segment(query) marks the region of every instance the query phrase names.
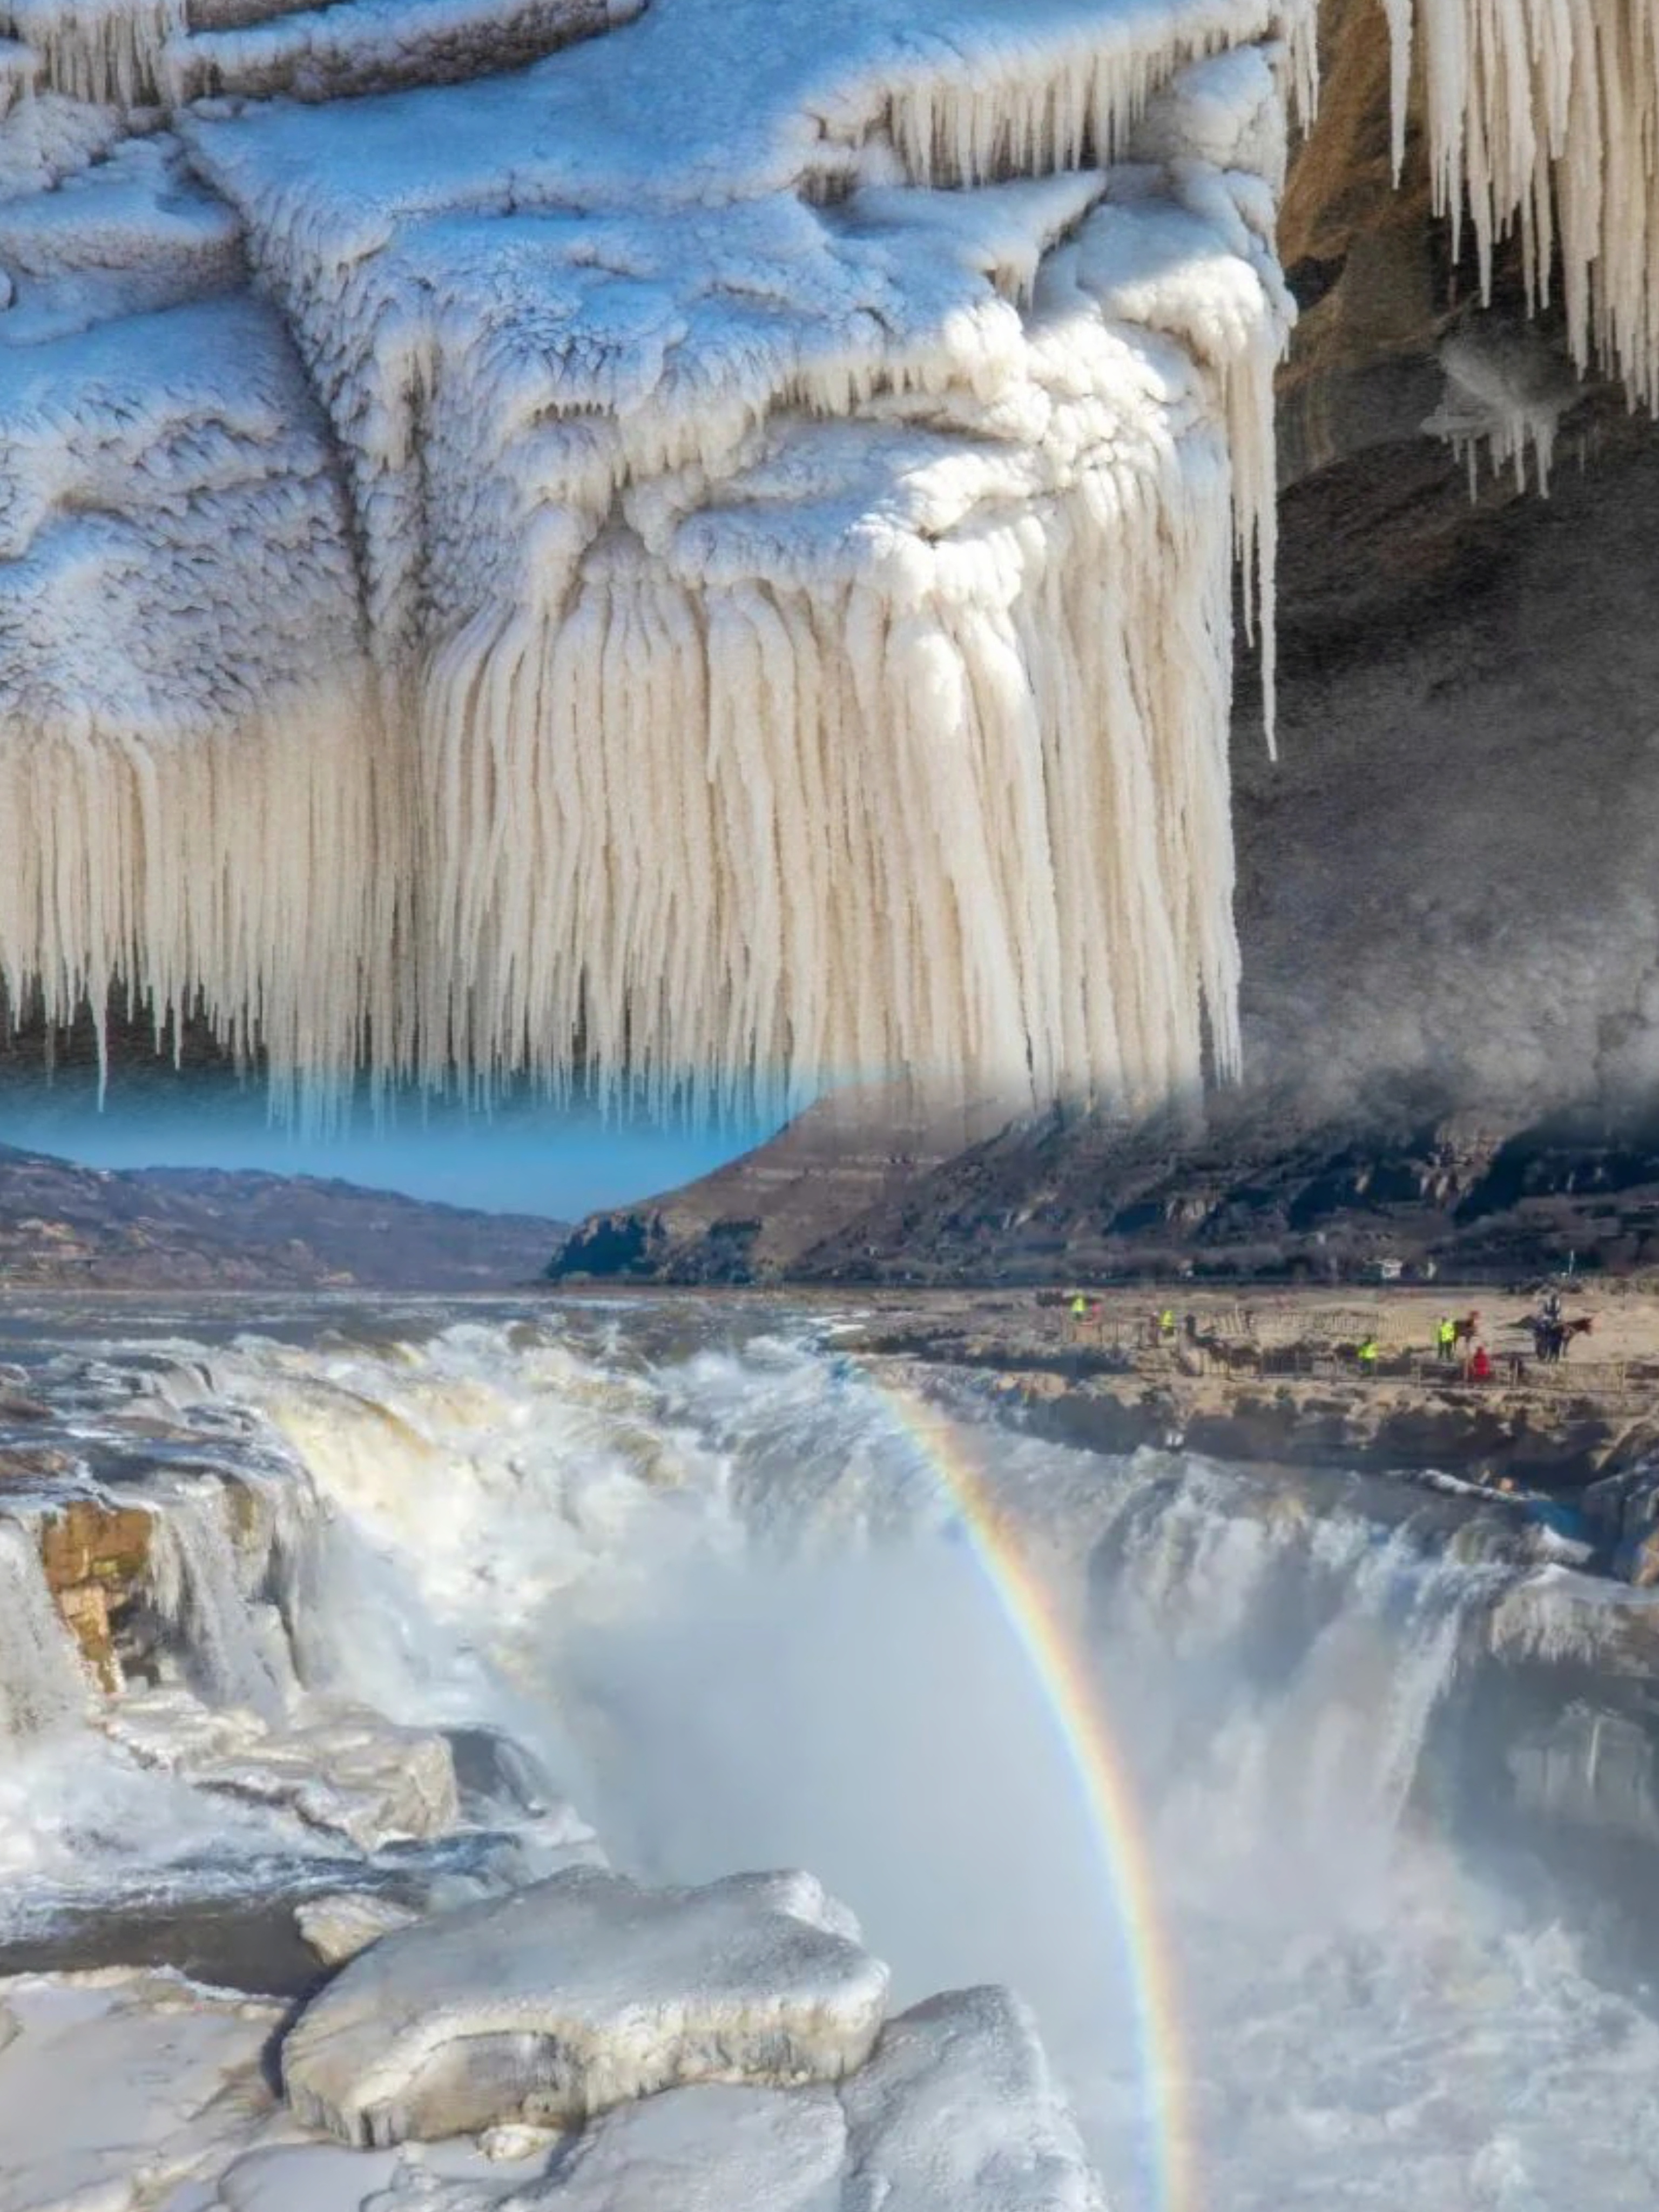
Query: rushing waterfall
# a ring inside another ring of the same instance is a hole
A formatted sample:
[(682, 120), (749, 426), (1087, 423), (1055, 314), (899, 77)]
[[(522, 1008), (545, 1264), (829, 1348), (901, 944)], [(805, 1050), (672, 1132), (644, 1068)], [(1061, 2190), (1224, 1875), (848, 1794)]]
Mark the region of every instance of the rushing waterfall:
[(43, 1574), (37, 1540), (28, 1525), (0, 1518), (0, 1741), (13, 1744), (71, 1725), (84, 1716), (90, 1690), (68, 1632), (53, 1602)]
[[(1644, 2114), (1659, 2029), (1622, 1989), (1646, 1938), (1642, 1851), (1659, 1826), (1644, 1649), (1648, 1600), (1572, 1571), (1545, 1535), (1493, 1506), (1407, 1484), (1227, 1468), (1172, 1453), (1110, 1460), (993, 1424), (966, 1381), (915, 1389), (837, 1348), (837, 1328), (703, 1304), (524, 1313), (316, 1308), (193, 1343), (184, 1315), (100, 1341), (87, 1322), (44, 1346), (35, 1382), (76, 1437), (82, 1513), (149, 1516), (149, 1548), (106, 1608), (125, 1686), (94, 1693), (40, 1575), (39, 1522), (0, 1516), (0, 1700), (21, 1761), (0, 1784), (1, 1948), (73, 1940), (94, 1958), (166, 1940), (222, 1973), (251, 1971), (215, 1928), (284, 1924), (293, 1905), (343, 1887), (376, 1893), (359, 1916), (495, 1894), (544, 1870), (599, 1856), (650, 1881), (697, 1881), (756, 1865), (807, 1865), (853, 1906), (906, 2003), (939, 1987), (1003, 1979), (1030, 1998), (1119, 2204), (1137, 2207), (1177, 2118), (1206, 2205), (1266, 2212), (1300, 2186), (1330, 2208), (1370, 2203), (1380, 2172), (1401, 2199), (1463, 2211), (1557, 2206), (1591, 2112), (1596, 2139), (1571, 2200), (1591, 2212), (1630, 2202), (1659, 2172)], [(1106, 1828), (1070, 1715), (1029, 1642), (1036, 1623), (1103, 1714), (1116, 1807)], [(1153, 1871), (1144, 1894), (1123, 1887), (1126, 1852)], [(268, 1931), (252, 1955), (288, 1958)]]

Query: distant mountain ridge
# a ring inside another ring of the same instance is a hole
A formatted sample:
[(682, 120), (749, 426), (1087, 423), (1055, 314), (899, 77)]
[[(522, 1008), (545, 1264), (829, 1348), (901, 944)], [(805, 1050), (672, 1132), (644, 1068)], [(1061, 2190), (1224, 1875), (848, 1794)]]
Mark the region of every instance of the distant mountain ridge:
[(480, 1212), (331, 1179), (204, 1168), (95, 1169), (58, 1157), (0, 1144), (0, 1287), (505, 1289), (536, 1279), (567, 1225), (555, 1219)]
[(792, 1133), (684, 1191), (583, 1224), (553, 1264), (555, 1278), (605, 1275), (661, 1281), (926, 1285), (1039, 1284), (1186, 1273), (1220, 1279), (1355, 1279), (1396, 1264), (1409, 1273), (1531, 1275), (1565, 1266), (1620, 1273), (1659, 1267), (1659, 1126), (1651, 1116), (1398, 1111), (1311, 1121), (1261, 1098), (1218, 1112), (1206, 1130), (1166, 1121), (1131, 1131), (1098, 1115), (1056, 1115), (1012, 1125), (945, 1159), (896, 1161), (869, 1188), (816, 1168), (805, 1210), (798, 1177), (781, 1185), (793, 1208), (782, 1235), (768, 1214)]

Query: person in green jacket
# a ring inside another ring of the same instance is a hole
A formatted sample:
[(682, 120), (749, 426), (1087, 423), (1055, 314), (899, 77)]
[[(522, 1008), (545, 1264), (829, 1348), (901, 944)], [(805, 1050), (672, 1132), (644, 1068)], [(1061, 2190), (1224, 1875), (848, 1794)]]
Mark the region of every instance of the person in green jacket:
[(1374, 1378), (1377, 1370), (1379, 1346), (1375, 1334), (1367, 1334), (1358, 1346), (1356, 1355), (1360, 1372), (1364, 1376)]

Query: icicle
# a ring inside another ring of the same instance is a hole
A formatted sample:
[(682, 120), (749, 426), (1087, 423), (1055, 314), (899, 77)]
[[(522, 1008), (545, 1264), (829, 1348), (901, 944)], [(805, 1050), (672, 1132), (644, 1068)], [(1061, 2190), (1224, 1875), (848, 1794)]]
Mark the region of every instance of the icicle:
[(12, 826), (0, 872), (0, 983), (16, 1004), (38, 983), (46, 1022), (67, 1025), (87, 1002), (100, 1018), (111, 988), (127, 985), (154, 1005), (157, 1021), (198, 1010), (226, 1045), (245, 1052), (256, 1040), (268, 1054), (276, 1101), (325, 1119), (349, 1081), (371, 1031), (380, 1053), (391, 1055), (402, 1027), (395, 1002), (397, 953), (407, 884), (401, 770), (361, 690), (349, 685), (297, 697), (237, 728), (170, 744), (130, 733), (56, 732), (15, 721), (0, 722), (0, 825)]
[(163, 55), (167, 40), (185, 27), (184, 0), (9, 0), (13, 32), (40, 56), (43, 86), (76, 100), (127, 108), (157, 100), (163, 82)]
[(1520, 224), (1529, 298), (1547, 301), (1554, 252), (1562, 256), (1569, 346), (1581, 373), (1596, 366), (1624, 381), (1633, 401), (1659, 411), (1659, 11), (1650, 0), (1384, 0), (1395, 46), (1394, 97), (1396, 168), (1401, 150), (1413, 20), (1426, 82), (1430, 155), (1437, 211), (1451, 215), (1455, 253), (1466, 197), (1477, 240), (1482, 301), (1489, 301), (1496, 245)]
[(199, 1487), (179, 1486), (156, 1510), (149, 1556), (152, 1601), (177, 1638), (179, 1650), (198, 1687), (216, 1704), (240, 1705), (270, 1720), (281, 1715), (294, 1686), (285, 1644), (278, 1651), (266, 1608), (255, 1608), (241, 1583), (228, 1518), (233, 1503), (228, 1487), (213, 1483)]
[[(790, 1098), (851, 1072), (1022, 1099), (1068, 1091), (1146, 1104), (1237, 1065), (1228, 777), (1232, 558), (1242, 561), (1273, 721), (1273, 369), (1291, 315), (1269, 243), (1290, 88), (1311, 106), (1313, 9), (1307, 0), (1169, 0), (1113, 9), (927, 1), (869, 10), (848, 50), (750, 0), (663, 0), (631, 27), (495, 88), (487, 133), (461, 137), (412, 180), (405, 125), (444, 127), (441, 94), (351, 115), (283, 103), (176, 119), (197, 167), (237, 207), (263, 294), (278, 304), (346, 461), (350, 544), (324, 454), (301, 532), (285, 445), (253, 418), (234, 427), (247, 529), (315, 556), (284, 636), (308, 639), (356, 562), (372, 678), (341, 638), (312, 685), (289, 649), (254, 668), (216, 599), (174, 732), (160, 686), (128, 722), (118, 684), (92, 704), (9, 701), (0, 742), (0, 979), (61, 1018), (115, 984), (165, 1010), (200, 1001), (222, 1038), (270, 1054), (279, 1095), (325, 1103), (357, 1065), (489, 1092), (520, 1068), (556, 1091), (580, 1073), (615, 1096)], [(714, 71), (665, 148), (608, 123), (741, 44), (744, 3), (775, 33), (762, 80)], [(229, 375), (171, 409), (123, 401), (131, 474), (228, 415), (240, 384)], [(132, 526), (145, 545), (189, 500), (188, 457)], [(46, 454), (71, 408), (54, 392), (23, 423)], [(75, 467), (95, 473), (107, 450), (100, 398)], [(194, 544), (174, 565), (187, 613), (202, 613)], [(38, 572), (68, 536), (50, 496)], [(272, 370), (271, 423), (298, 409)], [(177, 344), (155, 374), (173, 397)], [(1105, 267), (1114, 236), (1142, 252)]]

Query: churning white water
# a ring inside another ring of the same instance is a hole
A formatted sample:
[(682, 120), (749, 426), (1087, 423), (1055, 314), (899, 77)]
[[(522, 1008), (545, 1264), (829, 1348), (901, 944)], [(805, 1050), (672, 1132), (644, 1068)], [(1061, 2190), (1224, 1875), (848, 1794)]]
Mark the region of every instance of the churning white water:
[[(129, 1685), (90, 1721), (27, 1541), (0, 1518), (0, 1706), (11, 1741), (0, 1778), (1, 1933), (115, 1898), (179, 1911), (190, 1898), (388, 1881), (499, 1885), (592, 1848), (647, 1880), (700, 1880), (744, 1867), (806, 1865), (854, 1910), (905, 2002), (942, 1987), (1005, 1979), (1030, 1998), (1121, 2212), (1156, 2205), (1159, 2154), (1133, 1981), (1158, 1931), (1124, 1919), (1066, 1727), (1012, 1630), (1008, 1598), (939, 1475), (941, 1442), (979, 1468), (1111, 1721), (1174, 1971), (1152, 1999), (1183, 2072), (1199, 2203), (1211, 2212), (1401, 2206), (1456, 2212), (1593, 2212), (1650, 2202), (1659, 2177), (1659, 2033), (1643, 1981), (1644, 1601), (1544, 1562), (1523, 1528), (1424, 1490), (1221, 1468), (1171, 1454), (1108, 1459), (994, 1425), (967, 1389), (945, 1384), (922, 1443), (870, 1367), (837, 1351), (836, 1328), (706, 1303), (527, 1313), (295, 1310), (238, 1334), (169, 1318), (167, 1340), (39, 1346), (35, 1379), (76, 1444), (88, 1493), (138, 1503), (155, 1516), (147, 1616), (125, 1630)], [(428, 1763), (453, 1747), (458, 1796)]]

